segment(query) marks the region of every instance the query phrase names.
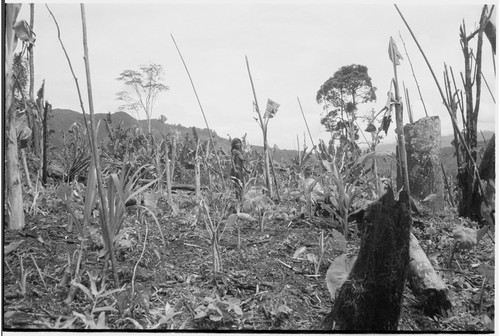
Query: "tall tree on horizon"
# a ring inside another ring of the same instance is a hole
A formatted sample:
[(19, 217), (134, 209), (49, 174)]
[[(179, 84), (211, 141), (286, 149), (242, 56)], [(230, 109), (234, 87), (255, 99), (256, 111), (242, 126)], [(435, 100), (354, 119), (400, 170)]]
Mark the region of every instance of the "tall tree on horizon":
[(169, 87), (162, 82), (164, 78), (164, 71), (162, 66), (158, 64), (150, 64), (148, 65), (142, 65), (139, 67), (139, 71), (133, 70), (125, 70), (121, 72), (117, 80), (122, 82), (133, 90), (134, 95), (127, 91), (121, 91), (117, 93), (117, 100), (121, 100), (125, 103), (119, 107), (119, 109), (135, 111), (138, 115), (140, 109), (145, 112), (148, 126), (148, 133), (151, 133), (151, 119), (158, 94), (169, 89)]
[(358, 105), (364, 103), (376, 100), (375, 88), (372, 84), (371, 78), (368, 74), (368, 68), (363, 65), (353, 64), (342, 67), (338, 70), (327, 80), (321, 86), (317, 93), (316, 99), (319, 104), (324, 104), (326, 115), (322, 118), (321, 122), (332, 135), (331, 144), (337, 139), (340, 141), (339, 147), (354, 154), (359, 149), (356, 143), (359, 137), (359, 129), (355, 122)]

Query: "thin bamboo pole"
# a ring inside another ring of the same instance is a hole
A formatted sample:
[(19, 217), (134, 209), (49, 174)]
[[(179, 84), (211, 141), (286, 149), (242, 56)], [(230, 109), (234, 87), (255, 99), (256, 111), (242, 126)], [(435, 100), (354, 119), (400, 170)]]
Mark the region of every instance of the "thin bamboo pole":
[(411, 124), (413, 124), (413, 115), (410, 103), (410, 99), (408, 90), (405, 85), (403, 80), (403, 89), (405, 94), (405, 98), (407, 110), (409, 118), (410, 125)]
[(258, 104), (257, 98), (253, 81), (252, 77), (247, 56), (245, 56), (246, 63), (250, 81), (254, 98), (254, 102), (257, 114), (258, 114), (260, 125), (262, 129), (263, 135), (263, 145), (265, 164), (265, 176), (267, 191), (271, 198), (273, 194), (273, 190), (270, 175), (270, 167), (268, 151), (267, 128), (267, 122), (269, 119), (265, 122), (263, 121)]
[(219, 169), (219, 172), (222, 182), (224, 188), (226, 187), (224, 174), (223, 171), (219, 156), (215, 147), (215, 143), (213, 139), (212, 133), (207, 120), (205, 113), (198, 95), (193, 81), (186, 63), (185, 62), (180, 50), (178, 47), (173, 34), (170, 34), (174, 44), (177, 50), (186, 71), (192, 87), (199, 106), (207, 128), (209, 132), (209, 136), (217, 161)]
[[(441, 96), (443, 103), (447, 109), (455, 131), (459, 138), (464, 148), (469, 159), (472, 163), (474, 173), (480, 182), (479, 172), (477, 166), (477, 165), (463, 136), (459, 128), (456, 120), (448, 103), (447, 102), (438, 80), (424, 52), (409, 25), (405, 19), (403, 15), (395, 3), (394, 5), (395, 7), (409, 31), (413, 38), (416, 44), (423, 56), (426, 63), (437, 86), (439, 92)], [(490, 206), (481, 183), (477, 183), (484, 202), (488, 206)]]
[[(489, 85), (484, 76), (483, 72), (481, 71), (480, 73), (487, 88), (489, 92), (494, 103), (496, 104), (496, 101), (492, 92)], [(471, 55), (475, 62), (476, 62), (476, 59), (473, 52), (471, 52)]]
[(314, 143), (309, 127), (306, 119), (305, 116), (301, 103), (299, 97), (297, 97), (297, 99), (301, 112), (302, 115), (308, 132), (312, 145), (314, 150), (316, 150), (316, 145)]
[[(402, 182), (403, 186), (403, 190), (410, 196), (409, 180), (405, 141), (404, 134), (403, 111), (403, 107), (399, 93), (399, 89), (397, 71), (397, 61), (394, 55), (391, 57), (393, 60), (394, 81), (395, 99), (399, 102), (395, 104), (396, 124), (396, 130), (398, 138), (398, 149), (400, 168)], [(392, 51), (393, 53), (393, 48), (390, 48)]]
[[(91, 137), (92, 155), (93, 153), (97, 179), (98, 189), (100, 196), (101, 203), (100, 216), (102, 216), (102, 222), (104, 225), (103, 230), (107, 230), (108, 238), (113, 237), (114, 232), (112, 232), (109, 223), (109, 219), (107, 215), (107, 202), (105, 194), (104, 184), (102, 178), (99, 156), (99, 149), (97, 145), (97, 137), (96, 130), (94, 127), (94, 112), (92, 88), (89, 56), (87, 38), (87, 31), (85, 9), (84, 3), (80, 4), (81, 12), (84, 54), (84, 60), (86, 73), (88, 97), (89, 109), (90, 131), (92, 135)], [(113, 271), (115, 288), (119, 284), (114, 251), (113, 241), (109, 239), (108, 246)]]
[(416, 77), (412, 63), (408, 53), (406, 47), (405, 43), (401, 35), (402, 34), (399, 34), (405, 51), (406, 56), (410, 65), (413, 77), (415, 81), (420, 98), (421, 101), (425, 112), (426, 117), (428, 117), (428, 114), (425, 103), (423, 99), (419, 84)]

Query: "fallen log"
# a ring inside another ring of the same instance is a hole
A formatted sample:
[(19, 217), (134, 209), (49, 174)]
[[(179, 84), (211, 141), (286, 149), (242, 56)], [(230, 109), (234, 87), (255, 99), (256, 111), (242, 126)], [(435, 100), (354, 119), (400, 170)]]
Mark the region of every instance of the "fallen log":
[[(195, 191), (195, 185), (183, 184), (173, 184), (171, 188), (173, 190), (180, 190), (191, 191)], [(139, 183), (144, 184), (151, 183), (149, 182), (154, 181), (151, 179), (138, 179)], [(202, 185), (201, 189), (207, 190), (208, 188), (209, 187), (203, 186)]]
[(409, 258), (409, 236), (412, 223), (409, 196), (404, 190), (400, 194), (399, 202), (395, 202), (393, 192), (390, 188), (377, 202), (371, 204), (365, 214), (361, 228), (361, 244), (357, 259), (347, 279), (341, 287), (332, 309), (322, 323), (321, 328), (327, 330), (349, 330), (380, 331), (397, 330), (399, 321)]
[(410, 262), (408, 268), (408, 278), (410, 287), (417, 296), (421, 298), (424, 312), (427, 315), (432, 317), (438, 315), (445, 317), (447, 316), (447, 311), (451, 309), (452, 305), (448, 297), (448, 289), (441, 277), (434, 269), (422, 248), (421, 248), (417, 239), (413, 234), (410, 234)]

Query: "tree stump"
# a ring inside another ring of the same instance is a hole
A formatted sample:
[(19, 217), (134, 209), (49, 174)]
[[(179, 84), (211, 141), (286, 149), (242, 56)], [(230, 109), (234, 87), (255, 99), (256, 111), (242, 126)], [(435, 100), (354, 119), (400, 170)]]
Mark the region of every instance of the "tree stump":
[(405, 125), (404, 128), (408, 166), (409, 184), (411, 197), (416, 200), (428, 210), (433, 213), (441, 213), (445, 206), (444, 193), (444, 185), (440, 162), (441, 132), (440, 119), (436, 116), (421, 119), (413, 123)]
[(409, 199), (407, 192), (401, 192), (399, 202), (395, 201), (391, 188), (379, 200), (371, 205), (365, 215), (361, 229), (362, 234), (360, 250), (356, 261), (346, 281), (340, 289), (338, 297), (335, 301), (332, 309), (323, 322), (322, 328), (327, 330), (380, 331), (397, 330), (400, 316), (403, 292), (406, 278), (409, 259), (409, 236), (412, 223)]

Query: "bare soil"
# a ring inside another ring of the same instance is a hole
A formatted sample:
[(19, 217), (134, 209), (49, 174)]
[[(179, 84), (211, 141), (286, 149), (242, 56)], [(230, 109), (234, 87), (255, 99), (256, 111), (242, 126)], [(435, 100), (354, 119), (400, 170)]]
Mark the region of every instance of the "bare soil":
[[(331, 310), (332, 300), (325, 282), (325, 275), (332, 260), (345, 251), (332, 236), (332, 228), (341, 229), (331, 219), (292, 213), (297, 206), (293, 201), (284, 201), (276, 207), (280, 212), (288, 214), (288, 218), (276, 218), (266, 221), (262, 233), (258, 223), (241, 223), (241, 247), (237, 249), (237, 227), (227, 227), (221, 238), (222, 271), (214, 275), (209, 235), (202, 221), (196, 221), (194, 196), (183, 191), (175, 196), (180, 205), (179, 215), (173, 216), (164, 199), (159, 202), (159, 221), (166, 240), (163, 244), (157, 225), (150, 223), (143, 256), (146, 225), (137, 223), (135, 214), (130, 213), (123, 229), (124, 235), (116, 252), (119, 283), (116, 287), (125, 290), (101, 297), (96, 303), (79, 288), (72, 302), (66, 303), (81, 245), (75, 230), (68, 232), (69, 217), (54, 199), (47, 198), (40, 206), (36, 216), (27, 214), (26, 227), (18, 233), (4, 229), (4, 248), (14, 242), (23, 242), (13, 251), (3, 256), (3, 330), (55, 329), (83, 329), (87, 325), (82, 317), (86, 314), (99, 328), (126, 329), (151, 328), (193, 330), (291, 330), (311, 331), (318, 328), (325, 315)], [(435, 260), (449, 289), (453, 308), (447, 317), (429, 317), (424, 314), (417, 298), (406, 287), (399, 329), (403, 331), (460, 331), (465, 332), (492, 331), (494, 316), (494, 283), (478, 271), (480, 265), (494, 265), (494, 243), (488, 234), (473, 250), (456, 253), (451, 270), (445, 270), (453, 240), (452, 230), (459, 223), (469, 227), (473, 225), (450, 212), (445, 215), (429, 215), (414, 218), (413, 232), (428, 255)], [(93, 240), (86, 243), (82, 256), (80, 284), (92, 288), (87, 271), (97, 277), (97, 290), (101, 288), (104, 274), (107, 291), (114, 288), (112, 270), (108, 267), (103, 273), (102, 242), (98, 239), (100, 228), (95, 218), (89, 229)], [(319, 276), (314, 276), (314, 264), (304, 257), (293, 259), (294, 252), (304, 245), (309, 253), (319, 255), (319, 237), (322, 229), (325, 233), (326, 250), (319, 269)], [(347, 255), (356, 255), (360, 238), (351, 238), (347, 244)], [(72, 264), (70, 281), (61, 284), (69, 259)], [(130, 298), (134, 270), (140, 257), (140, 261), (135, 271), (134, 287), (139, 299)], [(99, 307), (106, 307), (104, 318), (99, 324)], [(27, 275), (23, 286), (23, 273)]]

